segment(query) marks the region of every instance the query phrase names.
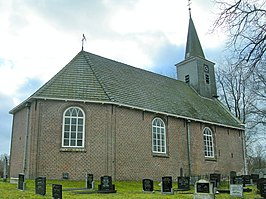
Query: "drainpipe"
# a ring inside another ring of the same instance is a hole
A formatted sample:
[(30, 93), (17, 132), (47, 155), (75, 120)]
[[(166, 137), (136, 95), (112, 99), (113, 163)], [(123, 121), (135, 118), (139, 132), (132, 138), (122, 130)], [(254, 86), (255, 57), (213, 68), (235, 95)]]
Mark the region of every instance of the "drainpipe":
[(26, 124), (25, 136), (24, 147), (24, 154), (23, 167), (23, 171), (24, 175), (26, 173), (27, 165), (27, 158), (28, 142), (29, 132), (29, 128), (30, 120), (29, 122), (30, 116), (30, 106), (31, 106), (30, 102), (27, 102), (25, 105), (25, 106), (27, 109)]
[(248, 170), (246, 158), (246, 148), (245, 135), (245, 131), (242, 131), (242, 146), (243, 152), (244, 166), (244, 174), (247, 175), (248, 174)]
[(185, 121), (187, 122), (187, 138), (188, 154), (188, 170), (189, 168), (188, 174), (190, 178), (191, 176), (191, 142), (190, 137), (191, 139), (190, 130), (190, 125), (191, 121), (189, 120)]

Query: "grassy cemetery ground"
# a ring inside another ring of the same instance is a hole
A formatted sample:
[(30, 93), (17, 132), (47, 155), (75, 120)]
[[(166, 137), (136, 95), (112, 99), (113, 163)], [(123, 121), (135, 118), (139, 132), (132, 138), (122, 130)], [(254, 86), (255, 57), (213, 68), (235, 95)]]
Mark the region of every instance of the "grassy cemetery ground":
[[(26, 190), (24, 191), (18, 190), (16, 184), (4, 183), (2, 178), (0, 180), (0, 198), (7, 199), (24, 199), (32, 198), (36, 199), (41, 198), (41, 199), (48, 198), (52, 198), (52, 184), (61, 184), (63, 187), (63, 199), (70, 198), (80, 199), (91, 198), (125, 198), (159, 198), (168, 198), (189, 199), (193, 198), (194, 188), (192, 185), (190, 191), (177, 192), (173, 195), (163, 195), (160, 191), (160, 187), (158, 182), (154, 182), (154, 187), (155, 193), (142, 193), (142, 181), (114, 181), (115, 187), (118, 193), (106, 194), (100, 194), (96, 193), (99, 182), (100, 181), (96, 181), (94, 191), (89, 191), (91, 192), (89, 195), (81, 192), (87, 191), (85, 190), (74, 191), (69, 189), (81, 188), (85, 188), (85, 181), (53, 180), (46, 180), (46, 196), (36, 195), (35, 192), (35, 180), (26, 180)], [(248, 199), (260, 198), (260, 195), (256, 194), (256, 186), (249, 186), (253, 191), (249, 193), (245, 192), (243, 198)], [(217, 194), (215, 198), (218, 199), (230, 199), (230, 194)], [(219, 188), (229, 189), (226, 183)], [(176, 189), (177, 187), (177, 183), (173, 181), (173, 188)]]

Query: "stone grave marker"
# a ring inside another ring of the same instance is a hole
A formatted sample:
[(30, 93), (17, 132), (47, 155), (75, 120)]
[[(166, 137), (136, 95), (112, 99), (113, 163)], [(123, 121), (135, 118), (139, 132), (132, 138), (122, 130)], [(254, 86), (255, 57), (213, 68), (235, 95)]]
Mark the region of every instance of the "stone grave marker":
[(235, 171), (230, 171), (230, 184), (235, 184), (235, 178), (237, 175)]
[(263, 181), (260, 185), (260, 195), (264, 198), (266, 198), (266, 181)]
[(231, 184), (230, 187), (230, 196), (234, 197), (238, 197), (243, 198), (243, 184)]
[(18, 189), (23, 190), (25, 190), (26, 186), (25, 188), (25, 175), (21, 173), (21, 174), (18, 175)]
[(257, 189), (259, 194), (261, 194), (262, 185), (266, 183), (266, 178), (259, 178), (257, 182)]
[(243, 184), (241, 185), (245, 186), (244, 183), (243, 176), (236, 176), (234, 179), (235, 183), (233, 184)]
[(200, 180), (195, 183), (195, 188), (194, 199), (214, 199), (213, 186), (214, 185), (210, 182), (205, 180)]
[(43, 195), (43, 197), (46, 193), (46, 177), (37, 177), (35, 180), (35, 193), (41, 195)]
[(142, 181), (143, 191), (146, 192), (153, 192), (154, 190), (153, 180), (149, 179), (143, 179)]
[(264, 178), (264, 174), (263, 171), (259, 171), (259, 178)]
[(101, 179), (101, 183), (102, 184), (98, 185), (98, 193), (116, 193), (115, 187), (116, 186), (112, 184), (112, 177), (110, 176), (102, 176)]
[(252, 185), (253, 184), (257, 184), (257, 182), (259, 178), (259, 174), (251, 174)]
[(62, 185), (58, 184), (52, 184), (52, 198), (55, 199), (62, 199)]
[(172, 183), (172, 177), (170, 176), (164, 176), (166, 177), (162, 177), (162, 179), (161, 192), (164, 194), (173, 194)]
[(180, 176), (182, 177), (178, 177), (178, 189), (183, 190), (190, 190), (190, 177), (184, 177)]
[(62, 175), (63, 179), (69, 179), (69, 173), (64, 172)]
[(210, 175), (210, 182), (212, 182), (214, 186), (214, 187), (218, 187), (220, 183), (221, 179), (221, 174), (215, 173), (211, 174)]
[(4, 158), (4, 162), (3, 175), (3, 182), (7, 182), (7, 172), (8, 160), (6, 156)]
[(244, 175), (242, 176), (243, 180), (243, 185), (245, 186), (246, 185), (250, 185), (251, 183), (251, 176), (249, 175)]
[(94, 189), (94, 183), (93, 178), (93, 174), (87, 174), (86, 179), (86, 188), (89, 189)]

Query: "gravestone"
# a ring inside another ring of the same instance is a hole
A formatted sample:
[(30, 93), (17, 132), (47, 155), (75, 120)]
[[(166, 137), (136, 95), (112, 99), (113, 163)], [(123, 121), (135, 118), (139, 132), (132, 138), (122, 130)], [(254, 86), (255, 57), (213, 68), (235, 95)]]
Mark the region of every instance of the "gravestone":
[(259, 174), (251, 174), (252, 183), (255, 184), (257, 184), (257, 182), (259, 178)]
[(264, 174), (263, 171), (259, 171), (259, 178), (264, 178)]
[(170, 176), (164, 176), (166, 177), (162, 177), (162, 183), (161, 192), (164, 194), (173, 194), (172, 183), (172, 177)]
[(249, 175), (244, 175), (242, 176), (243, 180), (243, 184), (244, 186), (248, 184), (249, 186), (251, 183), (251, 176)]
[(183, 190), (190, 190), (190, 177), (184, 177), (180, 176), (182, 177), (178, 177), (178, 189)]
[(52, 184), (52, 198), (55, 199), (62, 199), (62, 185), (58, 184)]
[(195, 183), (195, 188), (194, 199), (213, 199), (214, 197), (213, 188), (213, 184), (211, 182), (204, 180), (200, 180)]
[(180, 177), (183, 177), (183, 168), (180, 168)]
[(266, 178), (260, 178), (259, 180), (258, 178), (257, 185), (257, 189), (259, 194), (261, 194), (262, 185), (266, 183)]
[(260, 186), (260, 195), (264, 198), (266, 198), (266, 182), (264, 181), (263, 181)]
[(41, 195), (45, 195), (46, 193), (46, 177), (37, 177), (35, 180), (35, 193)]
[(210, 182), (212, 182), (214, 186), (214, 187), (218, 187), (220, 183), (221, 179), (221, 174), (215, 173), (211, 174), (210, 175)]
[(89, 189), (94, 189), (94, 183), (93, 178), (93, 174), (87, 174), (86, 181), (86, 188)]
[(143, 179), (142, 181), (143, 191), (146, 192), (153, 192), (154, 191), (153, 184), (153, 180), (149, 179)]
[(110, 176), (102, 176), (101, 179), (101, 183), (102, 184), (98, 185), (98, 193), (116, 193), (115, 187), (116, 186), (112, 184), (112, 177)]
[(235, 184), (235, 178), (237, 175), (235, 171), (230, 171), (230, 184)]
[(8, 161), (6, 155), (4, 158), (4, 162), (3, 175), (3, 182), (7, 182), (7, 171)]
[(234, 197), (238, 197), (243, 198), (243, 184), (231, 184), (230, 187), (230, 196)]
[(21, 174), (18, 175), (18, 189), (23, 190), (25, 190), (25, 175), (21, 173)]
[(69, 179), (69, 173), (64, 172), (62, 175), (63, 179)]
[(236, 176), (234, 179), (235, 183), (233, 184), (243, 184), (241, 185), (245, 186), (244, 181), (242, 176)]

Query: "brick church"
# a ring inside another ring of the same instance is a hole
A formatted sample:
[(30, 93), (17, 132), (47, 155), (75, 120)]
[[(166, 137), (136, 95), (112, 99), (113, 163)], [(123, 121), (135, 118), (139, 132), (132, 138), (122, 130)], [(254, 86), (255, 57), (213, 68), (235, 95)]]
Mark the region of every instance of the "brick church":
[(205, 58), (194, 24), (190, 15), (185, 55), (185, 59), (176, 65), (178, 80), (147, 71), (97, 55), (82, 50), (61, 70), (57, 74), (22, 103), (10, 111), (13, 116), (10, 169), (11, 177), (16, 177), (20, 173), (24, 173), (27, 178), (34, 178), (38, 176), (45, 176), (49, 179), (62, 179), (63, 173), (67, 173), (70, 179), (84, 179), (87, 172), (92, 174), (98, 179), (104, 175), (110, 175), (116, 180), (139, 180), (145, 178), (159, 179), (163, 176), (169, 175), (175, 177), (179, 176), (182, 169), (184, 175), (189, 176), (203, 175), (216, 172), (226, 175), (232, 170), (243, 173), (245, 169), (245, 154), (244, 125), (228, 111), (218, 99), (215, 78), (214, 63)]

